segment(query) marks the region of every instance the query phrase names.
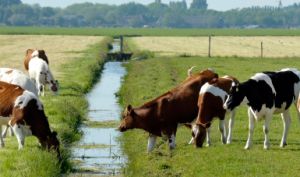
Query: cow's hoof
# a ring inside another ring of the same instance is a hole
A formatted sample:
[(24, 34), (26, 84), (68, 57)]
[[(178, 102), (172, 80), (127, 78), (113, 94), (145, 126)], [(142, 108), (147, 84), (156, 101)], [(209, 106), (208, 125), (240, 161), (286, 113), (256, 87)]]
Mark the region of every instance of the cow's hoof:
[(286, 142), (285, 142), (283, 143), (282, 144), (281, 142), (280, 147), (283, 148), (288, 145), (287, 144)]
[(0, 144), (0, 148), (4, 148), (6, 146), (4, 144)]
[(244, 148), (245, 150), (249, 150), (250, 148), (250, 146), (246, 145)]
[(210, 147), (212, 145), (209, 143), (205, 145), (207, 146), (205, 147)]
[(226, 144), (231, 144), (231, 140), (227, 140)]

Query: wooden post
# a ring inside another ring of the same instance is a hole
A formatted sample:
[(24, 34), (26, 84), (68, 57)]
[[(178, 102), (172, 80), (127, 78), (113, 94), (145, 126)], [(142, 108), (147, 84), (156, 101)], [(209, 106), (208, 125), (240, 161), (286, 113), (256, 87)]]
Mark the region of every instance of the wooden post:
[(263, 42), (261, 42), (261, 58), (263, 58)]
[(120, 36), (120, 53), (123, 53), (123, 36)]
[(209, 35), (209, 41), (208, 52), (208, 56), (210, 59), (211, 55), (211, 35)]

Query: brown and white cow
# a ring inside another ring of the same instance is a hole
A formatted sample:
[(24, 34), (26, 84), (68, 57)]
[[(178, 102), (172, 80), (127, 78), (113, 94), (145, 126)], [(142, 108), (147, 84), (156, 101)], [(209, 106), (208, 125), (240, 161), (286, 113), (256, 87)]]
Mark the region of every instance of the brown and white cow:
[(38, 51), (37, 52), (38, 57), (45, 61), (49, 66), (49, 63), (48, 58), (44, 50), (28, 49), (27, 49), (24, 60), (24, 66), (27, 71), (29, 70), (29, 61), (32, 59), (32, 55), (34, 51)]
[(26, 70), (28, 70), (29, 75), (30, 79), (34, 82), (38, 91), (38, 95), (44, 95), (44, 86), (48, 84), (49, 84), (49, 88), (52, 92), (56, 94), (58, 91), (58, 81), (54, 79), (54, 77), (50, 69), (48, 63), (49, 65), (48, 59), (46, 55), (44, 50), (36, 50), (28, 49), (24, 60), (24, 65)]
[[(19, 144), (19, 149), (22, 149), (24, 145), (26, 135), (33, 135), (37, 137), (42, 147), (49, 149), (54, 149), (59, 153), (59, 142), (57, 138), (57, 133), (50, 130), (49, 124), (46, 115), (45, 115), (42, 103), (39, 100), (33, 93), (23, 89), (16, 85), (6, 83), (0, 81), (0, 124), (4, 125), (9, 124), (13, 129)], [(4, 148), (4, 142), (2, 136), (0, 136), (0, 146)]]
[[(223, 107), (225, 100), (228, 95), (230, 90), (233, 83), (238, 84), (238, 80), (236, 78), (229, 76), (225, 76), (223, 77), (214, 79), (210, 81), (203, 85), (199, 92), (198, 105), (199, 109), (197, 118), (194, 124), (191, 125), (192, 131), (192, 138), (189, 144), (195, 142), (196, 147), (202, 147), (205, 137), (207, 138), (207, 146), (211, 146), (210, 133), (210, 128), (213, 118), (218, 117), (220, 121), (219, 122), (219, 129), (221, 133), (221, 140), (223, 144), (230, 144), (232, 139), (232, 130), (234, 122), (235, 110), (226, 111)], [(227, 139), (226, 141), (225, 114), (230, 113), (229, 127)]]
[(146, 103), (140, 107), (134, 108), (130, 105), (125, 109), (119, 128), (120, 131), (123, 132), (129, 129), (139, 128), (149, 132), (148, 147), (148, 152), (152, 151), (155, 145), (156, 137), (166, 135), (168, 139), (170, 149), (175, 148), (175, 137), (178, 123), (183, 123), (192, 122), (197, 115), (198, 109), (197, 105), (198, 95), (200, 88), (207, 82), (219, 76), (211, 70), (208, 69), (203, 71), (196, 74), (190, 76), (178, 86), (151, 101)]

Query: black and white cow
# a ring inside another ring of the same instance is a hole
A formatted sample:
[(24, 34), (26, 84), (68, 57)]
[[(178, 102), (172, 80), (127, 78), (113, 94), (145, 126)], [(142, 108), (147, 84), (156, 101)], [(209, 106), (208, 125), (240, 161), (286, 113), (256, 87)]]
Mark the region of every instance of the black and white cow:
[(232, 110), (238, 106), (243, 103), (248, 105), (249, 129), (248, 139), (246, 144), (245, 149), (249, 149), (252, 143), (252, 139), (254, 128), (255, 119), (258, 120), (263, 117), (265, 118), (265, 122), (263, 128), (265, 136), (264, 145), (264, 149), (268, 149), (270, 145), (268, 134), (269, 130), (269, 124), (272, 118), (273, 114), (281, 113), (281, 116), (283, 120), (283, 128), (284, 126), (283, 135), (281, 141), (280, 147), (283, 147), (287, 145), (286, 142), (288, 131), (290, 124), (291, 120), (289, 110), (290, 105), (293, 103), (296, 105), (296, 101), (300, 90), (300, 73), (297, 69), (291, 68), (287, 68), (277, 72), (266, 72), (258, 73), (253, 76), (248, 80), (238, 85), (233, 85), (231, 92), (224, 104), (224, 108), (227, 109)]

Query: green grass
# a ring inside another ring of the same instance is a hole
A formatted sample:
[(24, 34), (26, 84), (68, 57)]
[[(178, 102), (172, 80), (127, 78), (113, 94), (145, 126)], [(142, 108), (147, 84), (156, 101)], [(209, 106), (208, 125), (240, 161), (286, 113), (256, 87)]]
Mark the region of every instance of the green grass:
[(200, 29), (196, 28), (192, 29), (187, 29), (155, 28), (66, 28), (44, 27), (14, 27), (0, 26), (0, 34), (23, 34), (54, 35), (77, 35), (100, 36), (118, 36), (122, 35), (131, 36), (206, 36), (210, 35), (221, 36), (300, 36), (300, 30), (294, 29)]
[(82, 121), (86, 118), (87, 106), (88, 104), (85, 98), (85, 94), (89, 91), (97, 78), (104, 62), (103, 54), (107, 53), (107, 43), (112, 39), (108, 38), (97, 45), (90, 46), (86, 51), (83, 51), (84, 55), (60, 67), (63, 75), (59, 81), (60, 83), (60, 90), (58, 96), (53, 96), (50, 92), (46, 92), (46, 96), (41, 98), (44, 104), (46, 114), (50, 123), (50, 126), (58, 133), (61, 144), (61, 148), (63, 159), (60, 163), (57, 159), (55, 153), (50, 153), (39, 148), (37, 140), (35, 137), (27, 137), (24, 149), (20, 151), (17, 150), (17, 142), (15, 137), (10, 137), (6, 139), (7, 144), (6, 148), (0, 150), (0, 176), (7, 177), (49, 177), (60, 176), (61, 173), (67, 173), (72, 170), (72, 165), (69, 161), (71, 143), (79, 139), (81, 135), (78, 129)]
[(84, 121), (83, 123), (84, 125), (89, 127), (92, 128), (110, 128), (117, 127), (119, 125), (119, 121), (114, 120), (110, 120), (108, 121)]
[[(233, 131), (233, 143), (229, 145), (222, 145), (220, 139), (220, 134), (218, 130), (218, 120), (214, 121), (212, 125), (212, 147), (206, 147), (197, 149), (193, 146), (187, 144), (191, 137), (191, 131), (181, 125), (178, 129), (176, 140), (178, 145), (175, 150), (169, 151), (166, 143), (158, 138), (158, 144), (152, 153), (147, 154), (146, 150), (148, 134), (141, 130), (134, 130), (126, 132), (121, 137), (121, 141), (123, 149), (128, 158), (125, 176), (137, 177), (142, 176), (156, 177), (163, 176), (181, 176), (188, 177), (203, 176), (207, 177), (224, 176), (265, 176), (288, 176), (299, 176), (300, 150), (300, 127), (294, 106), (291, 108), (292, 124), (289, 132), (288, 141), (288, 146), (283, 149), (279, 148), (282, 131), (282, 122), (279, 115), (275, 115), (271, 123), (270, 132), (271, 150), (263, 150), (263, 142), (264, 138), (262, 130), (263, 121), (256, 122), (252, 149), (248, 150), (243, 149), (246, 142), (248, 131), (248, 120), (246, 112), (246, 106), (238, 108), (235, 124)], [(191, 66), (196, 65), (198, 70), (208, 68), (214, 68), (217, 73), (221, 76), (226, 75), (231, 75), (237, 77), (240, 81), (244, 81), (257, 72), (269, 70), (278, 70), (287, 67), (293, 67), (300, 68), (300, 58), (286, 58), (270, 59), (266, 58), (262, 59), (258, 58), (215, 58), (187, 57), (162, 58), (164, 57), (130, 62), (126, 65), (128, 73), (125, 78), (124, 83), (120, 91), (120, 102), (124, 106), (130, 103), (135, 107), (160, 95), (174, 87), (187, 77), (187, 69)]]

